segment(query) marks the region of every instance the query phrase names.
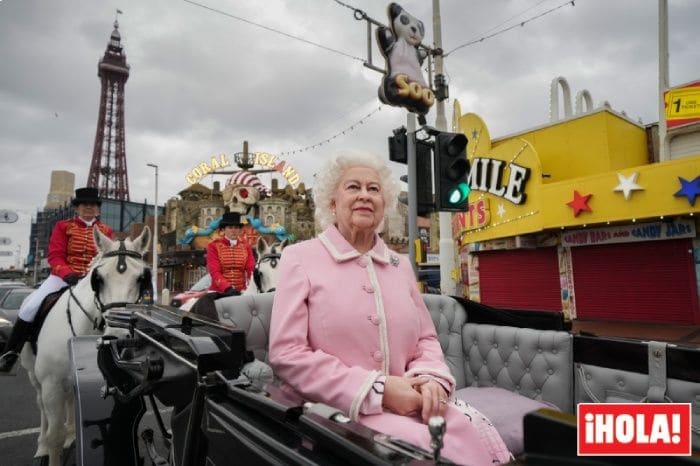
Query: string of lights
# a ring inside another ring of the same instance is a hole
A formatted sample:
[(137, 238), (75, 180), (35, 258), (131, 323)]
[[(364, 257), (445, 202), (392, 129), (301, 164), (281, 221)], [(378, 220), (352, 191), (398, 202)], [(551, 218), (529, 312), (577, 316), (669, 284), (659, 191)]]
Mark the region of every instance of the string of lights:
[(311, 145), (297, 149), (280, 152), (279, 155), (291, 155), (315, 149), (315, 148), (320, 147), (324, 144), (328, 144), (335, 139), (346, 134), (348, 132), (353, 131), (357, 126), (362, 124), (375, 114), (381, 110), (383, 106), (381, 105), (377, 107), (377, 108), (365, 115), (358, 121), (341, 131), (328, 138)]
[(477, 228), (461, 232), (461, 238), (489, 229), (493, 228), (519, 220), (526, 218), (539, 213), (539, 210), (533, 210), (513, 218), (509, 218), (500, 222), (497, 222)]
[(498, 28), (529, 11), (550, 0), (540, 0), (539, 2), (514, 15), (492, 27), (487, 30), (480, 33), (482, 35), (487, 34), (494, 30)]
[(192, 0), (182, 0), (185, 2), (198, 7), (202, 8), (211, 12), (225, 16), (274, 33), (320, 48), (324, 50), (344, 56), (364, 63), (364, 59), (336, 49), (299, 37), (259, 23), (257, 23), (239, 16), (223, 11)]
[(568, 5), (575, 6), (575, 0), (568, 0), (568, 1), (534, 16), (508, 27), (495, 32), (467, 42), (452, 49), (443, 55), (445, 57), (462, 48), (476, 44), (484, 41), (519, 27), (521, 27), (528, 23), (547, 15)]

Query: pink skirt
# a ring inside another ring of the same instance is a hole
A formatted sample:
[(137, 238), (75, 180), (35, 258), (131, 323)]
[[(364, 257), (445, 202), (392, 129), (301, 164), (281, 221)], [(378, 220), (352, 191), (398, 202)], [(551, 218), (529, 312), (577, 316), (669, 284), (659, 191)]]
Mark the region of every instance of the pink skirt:
[[(513, 458), (498, 432), (487, 418), (475, 408), (460, 400), (454, 400), (449, 403), (444, 416), (446, 423), (446, 429), (441, 456), (461, 465), (476, 466), (490, 466), (508, 462)], [(381, 414), (373, 415), (360, 415), (358, 420), (361, 424), (388, 435), (407, 441), (428, 451), (432, 451), (430, 444), (431, 439), (427, 425), (423, 423), (418, 415), (409, 417), (399, 415), (386, 411)]]

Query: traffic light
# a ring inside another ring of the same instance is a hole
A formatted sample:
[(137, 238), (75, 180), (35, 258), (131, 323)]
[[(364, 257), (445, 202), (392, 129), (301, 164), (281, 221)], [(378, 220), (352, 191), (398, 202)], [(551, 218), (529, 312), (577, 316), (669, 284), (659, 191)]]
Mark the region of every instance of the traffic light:
[(393, 130), (395, 136), (391, 136), (388, 138), (389, 156), (389, 160), (394, 162), (406, 164), (407, 162), (407, 131), (404, 126)]
[(431, 212), (435, 211), (435, 204), (433, 196), (432, 169), (432, 148), (430, 143), (420, 140), (416, 142), (416, 171), (417, 209), (417, 215), (424, 217), (428, 216)]
[(434, 157), (435, 205), (437, 211), (447, 211), (462, 212), (467, 210), (470, 188), (467, 181), (468, 169), (468, 164), (466, 156), (466, 148), (468, 140), (464, 134), (440, 132), (435, 135), (434, 145), (435, 159)]
[[(433, 197), (432, 174), (432, 144), (420, 140), (416, 142), (416, 179), (415, 184), (417, 204), (417, 216), (426, 217), (431, 213), (435, 211), (435, 205)], [(401, 202), (408, 205), (407, 196), (398, 198)], [(404, 175), (400, 177), (401, 181), (408, 183), (408, 176)]]

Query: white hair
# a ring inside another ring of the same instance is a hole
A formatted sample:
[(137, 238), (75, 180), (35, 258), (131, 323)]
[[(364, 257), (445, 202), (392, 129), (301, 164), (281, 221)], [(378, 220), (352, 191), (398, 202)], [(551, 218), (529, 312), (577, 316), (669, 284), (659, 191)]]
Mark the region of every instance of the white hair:
[[(377, 156), (369, 153), (361, 152), (352, 152), (346, 151), (326, 163), (316, 177), (313, 189), (313, 194), (315, 206), (315, 218), (320, 228), (324, 230), (335, 222), (331, 206), (342, 177), (348, 169), (355, 167), (365, 167), (375, 170), (379, 176), (384, 202), (384, 216), (391, 216), (395, 211), (398, 198), (399, 188), (386, 162)], [(378, 233), (382, 230), (384, 222), (383, 220), (377, 229)]]

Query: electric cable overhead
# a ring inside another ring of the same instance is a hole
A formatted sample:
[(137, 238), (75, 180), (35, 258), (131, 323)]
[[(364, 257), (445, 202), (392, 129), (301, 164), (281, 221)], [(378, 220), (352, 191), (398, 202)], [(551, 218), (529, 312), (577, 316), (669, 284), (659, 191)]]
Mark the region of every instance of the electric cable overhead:
[(518, 27), (521, 27), (530, 22), (536, 20), (570, 4), (570, 5), (575, 6), (575, 0), (569, 0), (567, 2), (552, 8), (518, 23), (498, 31), (470, 41), (460, 45), (452, 49), (443, 55), (443, 58), (462, 48), (479, 43), (509, 31)]
[(325, 143), (329, 143), (340, 136), (344, 135), (348, 132), (353, 131), (357, 126), (362, 124), (369, 119), (369, 118), (382, 109), (383, 105), (381, 105), (369, 113), (365, 115), (358, 121), (349, 126), (343, 130), (337, 133), (330, 137), (308, 146), (292, 150), (284, 151), (279, 153), (279, 155), (291, 155), (320, 147)]
[(317, 47), (330, 52), (338, 54), (357, 61), (364, 62), (362, 58), (350, 54), (306, 39), (279, 30), (241, 17), (191, 0), (182, 0), (185, 2), (198, 7), (202, 8), (211, 12), (225, 16), (274, 33)]

